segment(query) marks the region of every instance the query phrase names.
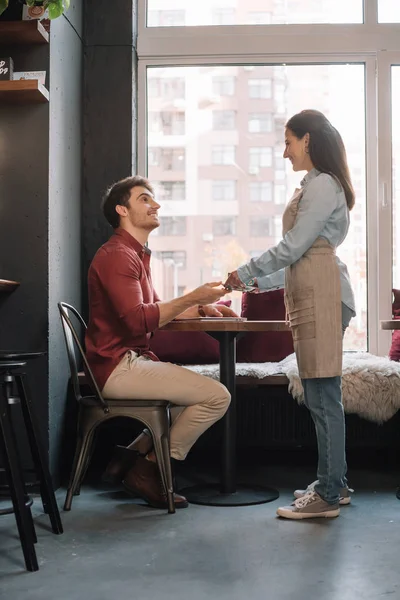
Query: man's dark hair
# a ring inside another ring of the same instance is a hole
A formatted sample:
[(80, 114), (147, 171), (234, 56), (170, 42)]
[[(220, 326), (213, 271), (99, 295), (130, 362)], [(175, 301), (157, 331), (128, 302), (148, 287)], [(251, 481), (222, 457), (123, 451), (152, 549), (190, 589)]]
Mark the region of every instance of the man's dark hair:
[(145, 188), (154, 195), (154, 190), (148, 180), (142, 176), (136, 175), (121, 180), (113, 184), (107, 191), (103, 197), (101, 204), (102, 211), (107, 221), (114, 229), (119, 227), (120, 223), (120, 216), (116, 210), (116, 206), (119, 205), (128, 207), (131, 191), (135, 187), (143, 187)]

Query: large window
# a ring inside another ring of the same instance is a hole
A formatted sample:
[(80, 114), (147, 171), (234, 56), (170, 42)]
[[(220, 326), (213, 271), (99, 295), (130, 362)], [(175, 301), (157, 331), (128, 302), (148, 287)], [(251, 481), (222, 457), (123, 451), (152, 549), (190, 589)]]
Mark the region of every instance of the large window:
[[(256, 0), (251, 1), (235, 0), (210, 0), (199, 2), (192, 0), (175, 0), (171, 2), (164, 0), (148, 0), (148, 12), (147, 23), (148, 27), (161, 26), (181, 26), (253, 24), (318, 23), (361, 23), (363, 19), (363, 7), (362, 0)], [(166, 5), (173, 6), (176, 10), (165, 10)], [(388, 0), (394, 3), (398, 0)], [(383, 4), (386, 0), (380, 0)]]
[[(185, 169), (182, 173), (182, 181), (170, 181), (148, 160), (148, 173), (150, 180), (159, 179), (158, 190), (160, 202), (181, 201), (161, 209), (161, 216), (186, 216), (188, 222), (186, 242), (188, 261), (187, 280), (180, 271), (179, 285), (186, 284), (188, 288), (198, 285), (202, 277), (211, 279), (213, 269), (209, 254), (224, 255), (225, 237), (234, 237), (236, 250), (230, 254), (219, 268), (224, 274), (248, 260), (252, 237), (265, 239), (265, 250), (275, 241), (284, 206), (304, 174), (294, 173), (283, 158), (284, 123), (294, 113), (309, 105), (324, 111), (344, 137), (357, 195), (356, 207), (352, 213), (353, 226), (339, 254), (347, 262), (356, 291), (358, 315), (345, 339), (348, 346), (362, 349), (367, 347), (366, 322), (366, 217), (365, 186), (365, 98), (363, 65), (298, 65), (274, 66), (253, 65), (252, 71), (246, 66), (220, 66), (164, 67), (163, 78), (173, 80), (175, 70), (179, 71), (179, 78), (185, 78), (185, 88), (191, 90), (186, 102), (185, 119)], [(248, 88), (249, 74), (257, 81), (272, 80), (272, 91), (275, 77), (285, 85), (285, 102), (282, 116), (269, 112), (251, 113), (248, 109), (252, 99), (246, 94), (247, 101), (237, 102), (236, 97), (224, 99), (224, 111), (218, 108), (218, 99), (211, 96), (207, 105), (203, 100), (205, 90), (210, 89), (223, 71), (223, 77), (235, 78), (238, 93)], [(147, 110), (149, 115), (154, 115), (158, 100), (149, 98)], [(147, 70), (148, 82), (155, 76), (160, 77), (160, 68), (154, 69)], [(153, 152), (153, 134), (149, 130), (149, 158)], [(156, 250), (161, 239), (155, 239), (151, 246)], [(183, 248), (181, 238), (177, 249)]]
[(400, 289), (400, 66), (393, 66), (392, 69), (392, 171), (393, 175), (392, 179), (393, 197), (392, 205), (393, 225), (393, 285), (396, 289)]
[[(281, 239), (282, 213), (295, 188), (299, 186), (304, 173), (294, 173), (289, 162), (283, 158), (285, 122), (295, 113), (308, 107), (324, 112), (343, 136), (356, 198), (346, 241), (337, 249), (338, 257), (347, 263), (355, 294), (357, 314), (345, 335), (344, 348), (387, 355), (392, 335), (380, 329), (380, 321), (391, 315), (391, 288), (400, 286), (400, 0), (204, 0), (198, 3), (186, 0), (140, 0), (138, 16), (138, 130), (138, 172), (149, 176), (160, 200), (162, 218), (186, 219), (185, 234), (160, 235), (160, 231), (178, 231), (168, 220), (150, 240), (150, 247), (157, 252), (185, 252), (187, 268), (161, 262), (162, 269), (155, 267), (154, 280), (164, 298), (171, 298), (177, 290), (189, 290), (205, 281), (224, 278), (228, 272), (247, 261), (256, 251), (259, 255)], [(233, 306), (240, 311), (241, 294), (233, 293)]]
[(378, 0), (378, 10), (379, 22), (384, 23), (400, 23), (400, 2), (397, 0)]

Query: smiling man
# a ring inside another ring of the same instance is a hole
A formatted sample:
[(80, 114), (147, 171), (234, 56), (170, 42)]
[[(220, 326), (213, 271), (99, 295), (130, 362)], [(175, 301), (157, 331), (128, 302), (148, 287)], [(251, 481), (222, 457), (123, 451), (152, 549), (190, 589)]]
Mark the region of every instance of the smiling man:
[[(171, 410), (172, 422), (170, 439), (172, 459), (183, 460), (196, 440), (214, 423), (224, 415), (230, 403), (230, 395), (227, 389), (218, 382), (174, 364), (161, 362), (150, 350), (149, 340), (153, 331), (176, 318), (194, 318), (200, 316), (237, 316), (228, 307), (212, 304), (228, 292), (219, 282), (208, 283), (181, 297), (163, 303), (153, 288), (150, 269), (150, 251), (147, 247), (148, 235), (159, 226), (158, 211), (160, 207), (155, 198), (153, 188), (146, 178), (135, 176), (117, 182), (107, 191), (102, 203), (103, 214), (114, 230), (114, 234), (97, 252), (90, 267), (88, 276), (90, 316), (85, 340), (87, 357), (97, 383), (106, 399), (170, 400), (176, 407)], [(145, 431), (127, 448), (119, 448), (106, 469), (105, 479), (115, 481), (123, 481), (124, 487), (129, 491), (144, 498), (150, 505), (159, 508), (167, 507), (166, 494), (162, 486), (150, 436)], [(175, 494), (175, 504), (178, 509), (187, 506), (186, 498)]]

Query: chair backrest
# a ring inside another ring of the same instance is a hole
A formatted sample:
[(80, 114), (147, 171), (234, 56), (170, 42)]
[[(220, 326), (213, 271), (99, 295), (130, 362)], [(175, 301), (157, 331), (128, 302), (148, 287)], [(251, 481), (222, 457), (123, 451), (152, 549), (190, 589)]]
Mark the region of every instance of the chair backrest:
[(75, 396), (78, 402), (82, 400), (82, 396), (79, 382), (77, 357), (75, 349), (77, 349), (85, 367), (85, 372), (89, 379), (90, 386), (96, 399), (105, 412), (109, 413), (109, 408), (107, 403), (102, 396), (89, 365), (82, 345), (76, 330), (70, 318), (70, 313), (72, 313), (85, 332), (87, 328), (86, 323), (76, 308), (64, 302), (59, 302), (58, 305), (65, 338), (72, 383)]

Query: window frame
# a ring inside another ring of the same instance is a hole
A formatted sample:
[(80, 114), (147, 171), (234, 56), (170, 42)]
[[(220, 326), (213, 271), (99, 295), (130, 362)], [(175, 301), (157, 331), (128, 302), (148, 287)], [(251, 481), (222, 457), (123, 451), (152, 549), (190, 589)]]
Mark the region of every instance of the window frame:
[(332, 64), (363, 63), (365, 67), (366, 164), (367, 230), (367, 261), (368, 351), (378, 355), (387, 355), (392, 333), (380, 330), (379, 322), (391, 316), (392, 258), (391, 242), (392, 224), (391, 122), (389, 117), (391, 108), (390, 73), (391, 64), (400, 64), (400, 23), (378, 23), (378, 0), (364, 0), (364, 24), (248, 25), (222, 26), (146, 27), (146, 0), (138, 0), (138, 33), (137, 50), (139, 59), (138, 74), (138, 172), (147, 173), (146, 73), (147, 67), (229, 65)]

